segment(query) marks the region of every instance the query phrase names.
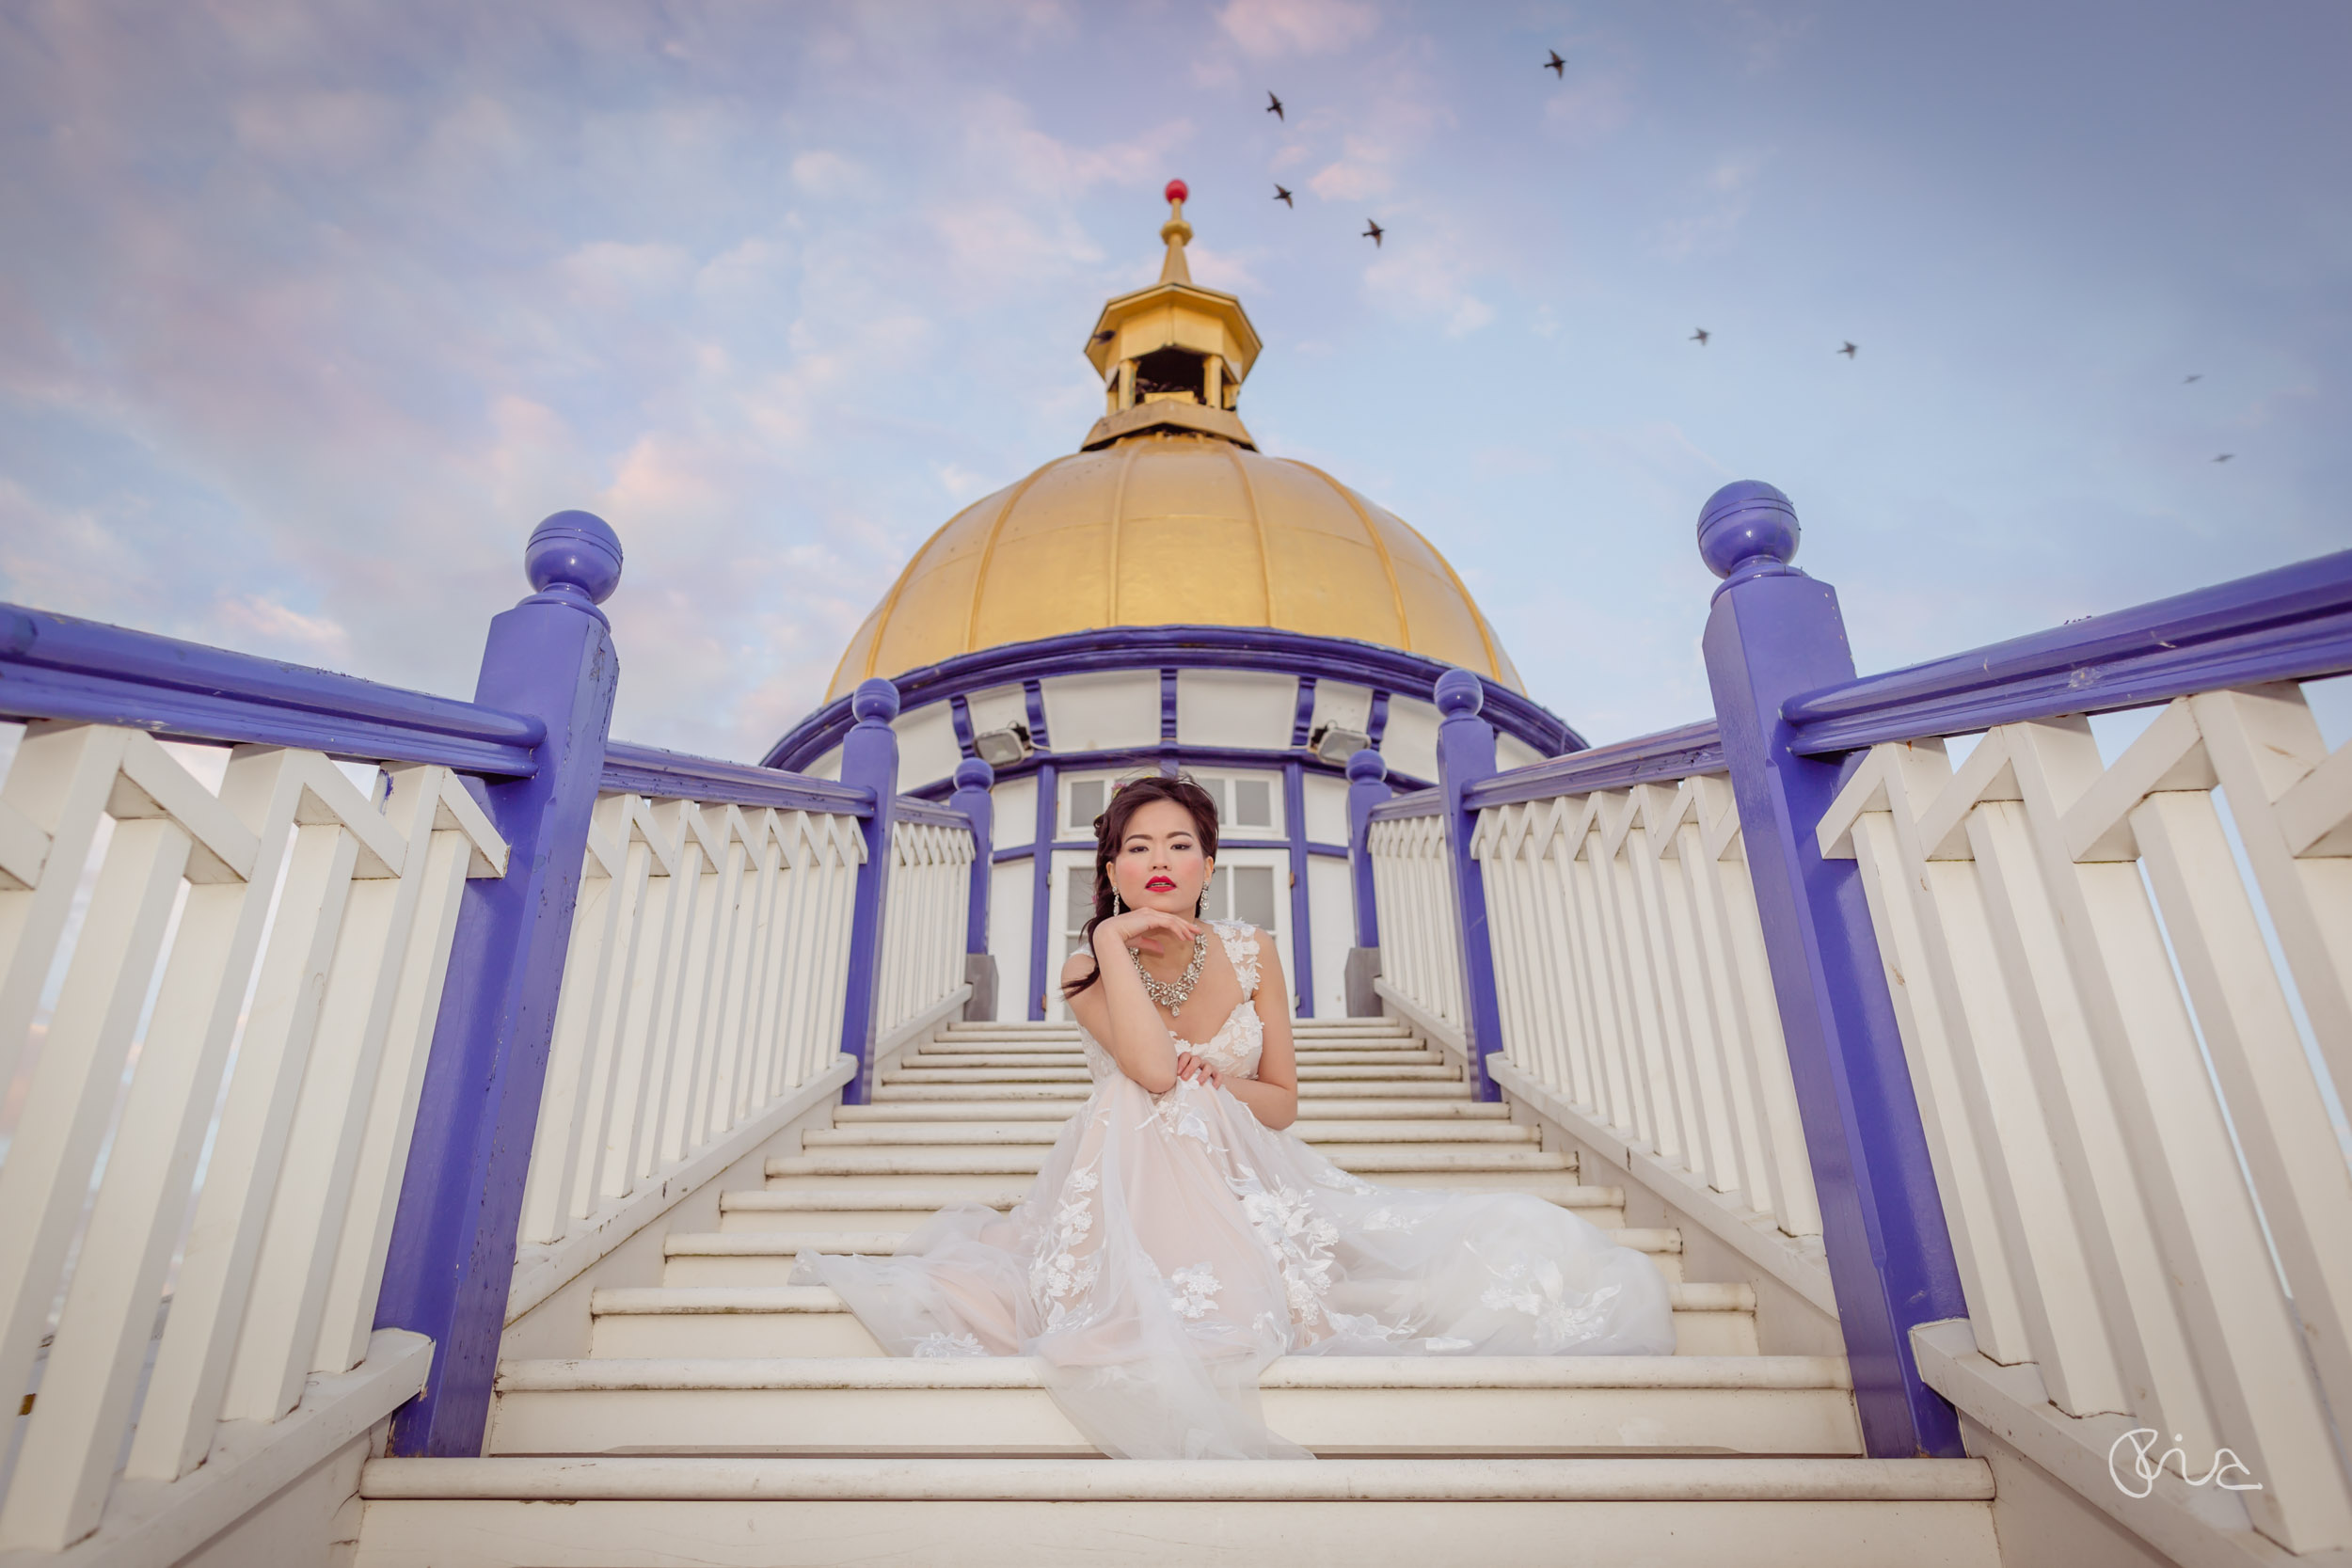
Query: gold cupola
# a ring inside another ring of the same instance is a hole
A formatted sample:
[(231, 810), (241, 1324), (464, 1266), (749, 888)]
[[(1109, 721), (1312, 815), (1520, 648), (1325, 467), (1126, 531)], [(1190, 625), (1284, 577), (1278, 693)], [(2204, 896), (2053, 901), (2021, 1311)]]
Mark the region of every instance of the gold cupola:
[(965, 654), (1060, 636), (1152, 625), (1255, 627), (1376, 644), (1468, 669), (1523, 693), (1517, 671), (1459, 577), (1431, 544), (1409, 525), (1314, 466), (1263, 454), (1234, 410), (1238, 389), (1257, 358), (1262, 341), (1237, 298), (1190, 282), (1183, 182), (1171, 182), (1160, 280), (1104, 305), (1085, 353), (1105, 386), (1106, 410), (1077, 451), (965, 507), (926, 541), (845, 648), (827, 695), (838, 699), (869, 675), (896, 676)]
[(1255, 444), (1235, 411), (1239, 389), (1261, 350), (1261, 340), (1237, 297), (1193, 284), (1184, 250), (1194, 232), (1182, 213), (1189, 190), (1180, 179), (1165, 187), (1171, 215), (1159, 232), (1167, 248), (1160, 279), (1152, 286), (1107, 301), (1089, 341), (1086, 356), (1104, 381), (1106, 410), (1081, 446), (1089, 451), (1153, 428), (1181, 430), (1216, 436), (1254, 450)]

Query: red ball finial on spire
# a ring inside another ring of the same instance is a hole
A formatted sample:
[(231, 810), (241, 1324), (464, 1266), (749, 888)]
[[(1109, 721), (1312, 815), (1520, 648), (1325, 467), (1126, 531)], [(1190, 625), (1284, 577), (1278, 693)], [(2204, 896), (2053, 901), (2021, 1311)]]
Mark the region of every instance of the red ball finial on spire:
[(1188, 187), (1181, 178), (1169, 181), (1165, 190), (1165, 198), (1172, 202), (1181, 202), (1188, 198)]

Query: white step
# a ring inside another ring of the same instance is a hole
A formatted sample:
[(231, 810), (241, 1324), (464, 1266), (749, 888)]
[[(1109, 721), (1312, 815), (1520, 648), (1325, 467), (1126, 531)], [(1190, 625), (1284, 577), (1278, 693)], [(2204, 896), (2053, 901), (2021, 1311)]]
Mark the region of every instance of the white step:
[[(1521, 1455), (1618, 1451), (1857, 1454), (1861, 1440), (1843, 1357), (1750, 1356), (1281, 1357), (1261, 1376), (1264, 1419), (1279, 1433), (1322, 1454)], [(524, 1360), (501, 1365), (485, 1451), (495, 1454), (1088, 1454), (1095, 1451), (1043, 1389), (1039, 1365), (1027, 1356), (961, 1358), (628, 1359)]]
[[(1053, 1144), (1066, 1123), (1038, 1119), (1003, 1122), (978, 1117), (962, 1122), (936, 1118), (859, 1122), (829, 1129), (814, 1129), (803, 1133), (803, 1148), (889, 1146)], [(1311, 1144), (1348, 1143), (1536, 1146), (1540, 1139), (1536, 1127), (1502, 1121), (1380, 1119), (1365, 1121), (1317, 1118), (1295, 1129)]]
[[(593, 1323), (591, 1355), (597, 1358), (709, 1357), (770, 1358), (880, 1355), (881, 1348), (833, 1291), (827, 1288), (785, 1286), (761, 1289), (691, 1288), (609, 1288), (594, 1291), (591, 1303)], [(1743, 1284), (1679, 1284), (1670, 1286), (1679, 1355), (1756, 1355), (1754, 1288)]]
[[(664, 1238), (663, 1286), (701, 1286), (758, 1287), (790, 1285), (794, 1262), (801, 1251), (892, 1256), (911, 1230), (903, 1223), (863, 1231), (806, 1225), (794, 1228), (724, 1230), (714, 1232), (674, 1232)], [(1670, 1284), (1682, 1281), (1680, 1232), (1671, 1229), (1604, 1227), (1616, 1243), (1645, 1253)]]
[[(1045, 1144), (997, 1148), (830, 1148), (820, 1152), (775, 1158), (766, 1162), (766, 1176), (827, 1176), (858, 1177), (904, 1174), (1037, 1173), (1050, 1151)], [(1473, 1171), (1497, 1175), (1575, 1170), (1575, 1155), (1519, 1145), (1474, 1146), (1337, 1144), (1321, 1150), (1336, 1164), (1365, 1178)], [(1393, 1180), (1388, 1185), (1410, 1185)]]
[[(922, 1075), (914, 1083), (886, 1081), (876, 1087), (872, 1099), (877, 1103), (903, 1101), (1043, 1100), (1062, 1101), (1073, 1109), (1089, 1094), (1090, 1085), (1083, 1079), (997, 1082), (983, 1080), (984, 1087), (972, 1084), (939, 1082), (937, 1072)], [(1474, 1090), (1461, 1080), (1389, 1082), (1362, 1081), (1301, 1081), (1301, 1107), (1317, 1100), (1414, 1099), (1470, 1101)]]
[[(1076, 1049), (975, 1049), (964, 1046), (945, 1048), (937, 1043), (899, 1058), (896, 1067), (903, 1069), (1069, 1067), (1086, 1068), (1084, 1052)], [(1405, 1048), (1373, 1050), (1305, 1047), (1295, 1052), (1299, 1063), (1326, 1066), (1380, 1067), (1442, 1064), (1448, 1059), (1438, 1050)]]
[[(963, 1121), (997, 1122), (1066, 1119), (1083, 1101), (1081, 1097), (1069, 1100), (928, 1099), (918, 1101), (895, 1099), (869, 1104), (835, 1106), (833, 1120), (837, 1127), (868, 1122)], [(1306, 1095), (1300, 1100), (1299, 1123), (1324, 1119), (1443, 1119), (1451, 1121), (1510, 1120), (1508, 1105), (1467, 1100), (1349, 1100)]]
[[(729, 1233), (755, 1230), (870, 1230), (909, 1227), (947, 1204), (987, 1200), (991, 1208), (1009, 1208), (1025, 1194), (998, 1189), (983, 1195), (920, 1191), (914, 1202), (891, 1202), (893, 1196), (862, 1183), (845, 1190), (829, 1183), (804, 1183), (765, 1189), (726, 1191), (720, 1196), (721, 1231)], [(1625, 1195), (1623, 1187), (1579, 1185), (1554, 1190), (1547, 1198), (1606, 1229), (1623, 1226)], [(892, 1216), (859, 1222), (859, 1216)]]
[(1312, 1464), (1003, 1459), (544, 1458), (375, 1460), (365, 1466), (356, 1568), (826, 1568), (844, 1563), (956, 1564), (958, 1568), (1097, 1568), (1108, 1561), (1143, 1568), (1387, 1568), (1475, 1562), (1486, 1568), (1587, 1563), (1667, 1568), (1997, 1568), (1991, 1472), (1983, 1461), (1725, 1457), (1432, 1460), (1333, 1459)]
[[(915, 1058), (912, 1064), (883, 1070), (878, 1077), (882, 1085), (949, 1084), (1090, 1083), (1090, 1076), (1082, 1060), (1066, 1065), (944, 1066)], [(1393, 1066), (1323, 1066), (1309, 1058), (1296, 1065), (1299, 1083), (1406, 1083), (1459, 1081), (1460, 1069), (1442, 1062), (1415, 1062)]]

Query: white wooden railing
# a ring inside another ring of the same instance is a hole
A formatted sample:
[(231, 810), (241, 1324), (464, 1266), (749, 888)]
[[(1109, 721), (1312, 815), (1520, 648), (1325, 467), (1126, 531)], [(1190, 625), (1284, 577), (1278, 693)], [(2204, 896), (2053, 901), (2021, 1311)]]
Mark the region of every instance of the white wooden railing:
[(28, 1395), (0, 1513), (0, 1546), (54, 1551), (95, 1530), (118, 1477), (168, 1483), (201, 1465), (227, 1423), (272, 1423), (295, 1409), (310, 1373), (344, 1374), (369, 1354), (375, 1303), (465, 878), (503, 875), (507, 847), (448, 768), (390, 765), (369, 790), (316, 751), (167, 747), (141, 731), (93, 724), (41, 724), (26, 732), (0, 791), (0, 1082), (18, 1097), (0, 1180), (0, 1386)]
[(974, 839), (968, 825), (900, 819), (892, 824), (893, 863), (877, 980), (876, 1036), (882, 1043), (936, 1012), (964, 987), (970, 879), (974, 874)]
[(1741, 1209), (1765, 1214), (1788, 1238), (1819, 1237), (1820, 1212), (1729, 780), (1718, 772), (1563, 794), (1482, 808), (1471, 847), (1482, 870), (1504, 1052), (1509, 1067), (1576, 1115), (1577, 1131), (1596, 1130)]
[[(1380, 989), (1385, 997), (1407, 1009), (1431, 1037), (1459, 1056), (1468, 1050), (1460, 923), (1445, 819), (1433, 794), (1426, 814), (1375, 816), (1366, 829), (1380, 940)], [(1400, 798), (1399, 809), (1410, 809), (1413, 798)]]
[(1994, 727), (1954, 768), (1940, 739), (1876, 745), (1818, 828), (1822, 853), (1859, 861), (1979, 1350), (1995, 1363), (2037, 1365), (2050, 1400), (2070, 1415), (2124, 1414), (2199, 1479), (2226, 1447), (2246, 1470), (2223, 1472), (2264, 1532), (2296, 1551), (2352, 1544), (2352, 1490), (2340, 1447), (2352, 1420), (2352, 1175), (2327, 1104), (2352, 1083), (2352, 747), (2329, 754), (2296, 684), (2180, 697), (2109, 767), (2080, 718)]
[(857, 871), (866, 852), (855, 816), (608, 794), (599, 797), (588, 847), (525, 1197), (520, 1241), (544, 1247), (597, 1226), (746, 1128), (755, 1129), (838, 1061)]

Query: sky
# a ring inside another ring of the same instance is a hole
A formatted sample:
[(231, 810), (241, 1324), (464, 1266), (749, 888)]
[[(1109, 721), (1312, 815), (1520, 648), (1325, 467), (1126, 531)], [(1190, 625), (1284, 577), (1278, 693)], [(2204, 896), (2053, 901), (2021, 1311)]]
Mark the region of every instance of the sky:
[(1597, 742), (1706, 715), (1698, 641), (1712, 583), (1692, 544), (1699, 504), (1727, 480), (1768, 479), (1792, 496), (1805, 530), (1798, 564), (1837, 586), (1860, 668), (1885, 669), (2351, 546), (2352, 9), (2331, 3), (1402, 5), (1360, 0), (1148, 4), (335, 4), (7, 0), (0, 18), (0, 598), (467, 696), (488, 618), (521, 594), (520, 546), (539, 516), (582, 506), (612, 522), (628, 558), (610, 611), (623, 668), (617, 736), (750, 759), (817, 704), (847, 638), (924, 538), (964, 504), (1074, 449), (1102, 404), (1081, 351), (1102, 300), (1156, 277), (1165, 181), (1189, 182), (1195, 279), (1240, 293), (1266, 343), (1240, 406), (1263, 450), (1319, 464), (1429, 535), (1470, 584), (1536, 698)]

